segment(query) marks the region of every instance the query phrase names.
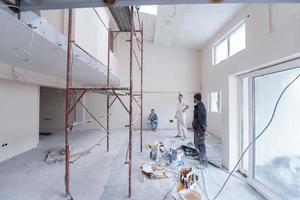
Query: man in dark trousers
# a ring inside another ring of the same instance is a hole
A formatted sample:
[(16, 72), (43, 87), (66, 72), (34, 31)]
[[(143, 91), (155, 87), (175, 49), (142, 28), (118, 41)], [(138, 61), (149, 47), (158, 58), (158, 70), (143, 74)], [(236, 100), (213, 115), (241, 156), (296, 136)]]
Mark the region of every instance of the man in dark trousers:
[(206, 155), (206, 150), (205, 141), (207, 122), (207, 116), (206, 109), (203, 103), (202, 102), (202, 97), (200, 93), (198, 93), (194, 95), (194, 103), (196, 104), (194, 107), (194, 116), (192, 124), (194, 133), (194, 142), (195, 146), (197, 149), (198, 153), (198, 157), (200, 162), (197, 166), (198, 169), (203, 169), (207, 167), (208, 163)]

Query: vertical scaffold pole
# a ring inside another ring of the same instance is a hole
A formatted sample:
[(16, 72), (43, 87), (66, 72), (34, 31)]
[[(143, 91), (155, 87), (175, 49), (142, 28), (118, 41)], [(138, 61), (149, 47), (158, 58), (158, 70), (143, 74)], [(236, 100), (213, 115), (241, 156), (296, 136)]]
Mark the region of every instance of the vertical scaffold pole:
[(65, 122), (65, 179), (66, 195), (69, 196), (70, 192), (70, 165), (69, 167), (70, 161), (70, 151), (69, 140), (72, 128), (70, 124), (71, 124), (71, 119), (70, 117), (71, 113), (69, 112), (71, 108), (71, 104), (72, 92), (70, 89), (72, 86), (72, 34), (72, 9), (69, 9), (68, 24), (68, 35), (67, 56), (67, 62), (66, 83), (66, 95), (65, 99), (66, 103)]
[[(107, 87), (109, 87), (110, 83), (110, 48), (112, 44), (111, 43), (112, 41), (110, 28), (108, 31), (108, 45), (107, 54), (108, 52), (107, 59), (108, 59), (107, 64)], [(107, 128), (106, 126), (107, 132), (107, 153), (109, 150), (109, 142), (110, 128), (109, 123), (110, 123), (109, 119), (110, 121), (110, 95), (107, 95), (107, 100), (106, 115), (107, 115), (106, 119)]]
[(141, 38), (141, 67), (140, 71), (141, 75), (140, 74), (141, 78), (140, 81), (141, 81), (140, 85), (141, 85), (140, 89), (141, 97), (140, 95), (141, 101), (141, 108), (140, 108), (141, 110), (140, 115), (141, 113), (140, 118), (140, 152), (144, 151), (143, 150), (143, 61), (144, 45), (144, 40), (143, 29), (144, 31), (143, 27), (143, 23), (142, 21)]
[(132, 78), (133, 64), (132, 60), (133, 58), (133, 17), (134, 8), (132, 5), (130, 8), (130, 77), (129, 96), (130, 96), (129, 101), (130, 106), (129, 111), (129, 143), (128, 148), (129, 166), (128, 189), (128, 196), (131, 197), (131, 193), (132, 193), (131, 189), (132, 181), (131, 177), (132, 175), (132, 124), (133, 120), (132, 122), (133, 102), (133, 80)]

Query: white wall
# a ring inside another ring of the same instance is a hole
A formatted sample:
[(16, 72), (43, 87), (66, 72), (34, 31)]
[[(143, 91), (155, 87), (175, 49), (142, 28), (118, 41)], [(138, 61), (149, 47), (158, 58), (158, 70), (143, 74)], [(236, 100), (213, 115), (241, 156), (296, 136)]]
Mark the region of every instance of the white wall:
[[(75, 39), (76, 43), (88, 52), (106, 65), (107, 63), (107, 59), (108, 37), (108, 33), (104, 26), (98, 18), (96, 14), (92, 8), (86, 8), (82, 9), (75, 9)], [(108, 27), (109, 21), (109, 16), (105, 8), (97, 8), (97, 10), (106, 27)]]
[(42, 10), (41, 13), (41, 17), (45, 18), (48, 23), (56, 30), (61, 33), (67, 35), (66, 33), (68, 32), (66, 31), (67, 25), (67, 20), (66, 16), (68, 15), (68, 11), (66, 10)]
[[(92, 8), (88, 8), (78, 9), (75, 10), (74, 30), (75, 34), (75, 42), (85, 50), (97, 59), (107, 66), (108, 56), (108, 32), (106, 28), (111, 28), (115, 24), (109, 12), (108, 8), (100, 7), (102, 8), (96, 8), (97, 11), (102, 20), (105, 25), (104, 26)], [(118, 74), (118, 63), (116, 59), (115, 55), (111, 54), (111, 60), (110, 67), (114, 74)]]
[[(0, 102), (3, 109), (1, 108), (0, 120), (1, 124), (8, 124), (0, 127), (0, 135), (1, 141), (0, 146), (7, 141), (8, 146), (2, 149), (0, 155), (0, 161), (6, 159), (23, 152), (36, 146), (38, 142), (39, 124), (39, 86), (53, 87), (58, 88), (65, 88), (65, 81), (59, 78), (4, 64), (0, 63), (0, 95), (1, 99)], [(107, 65), (107, 48), (108, 44), (107, 35), (107, 31), (101, 23), (94, 12), (90, 9), (81, 9), (74, 12), (74, 19), (75, 39), (78, 44), (92, 55)], [(63, 10), (57, 10), (55, 11), (42, 11), (41, 14), (53, 27), (62, 33), (66, 33), (66, 17), (68, 13)], [(48, 106), (41, 105), (49, 108), (42, 110), (42, 119), (47, 118), (46, 113), (51, 110), (51, 106), (57, 102), (62, 100), (64, 104), (64, 96), (54, 97), (49, 97), (48, 102), (42, 101)], [(56, 130), (63, 128), (64, 124), (64, 120), (61, 114), (53, 113), (49, 118), (55, 118), (56, 123), (53, 128)], [(97, 9), (107, 27), (111, 19), (106, 7)], [(111, 69), (116, 75), (118, 71), (118, 62), (116, 55), (112, 55)], [(76, 119), (80, 121), (86, 115), (79, 106), (77, 106)], [(42, 131), (49, 130), (49, 127), (43, 125), (41, 128)], [(62, 103), (57, 107), (63, 108)], [(10, 115), (5, 114), (10, 110)], [(100, 104), (96, 103), (95, 108)], [(105, 105), (102, 101), (100, 105)], [(16, 114), (16, 118), (12, 117)], [(76, 82), (74, 86), (78, 85)]]
[[(193, 104), (193, 96), (195, 92), (200, 90), (200, 67), (199, 52), (183, 48), (170, 47), (153, 44), (145, 41), (144, 54), (144, 123), (146, 126), (146, 120), (151, 108), (155, 108), (158, 114), (160, 120), (159, 127), (163, 129), (176, 128), (176, 123), (170, 123), (169, 120), (174, 118), (178, 93), (181, 92), (184, 96), (185, 100), (189, 103), (191, 107), (188, 112), (187, 117), (187, 121), (188, 127), (191, 127)], [(119, 60), (120, 65), (119, 72), (122, 86), (129, 87), (129, 44), (125, 42), (122, 35), (120, 39)], [(128, 115), (119, 102), (117, 100), (112, 107), (111, 125), (112, 129), (124, 128), (125, 125), (128, 124)], [(100, 95), (94, 94), (88, 94), (86, 98), (87, 105), (89, 105), (97, 107), (96, 115), (98, 116), (105, 115), (106, 111), (105, 105), (106, 98)], [(140, 72), (135, 60), (133, 60), (134, 66), (133, 72), (134, 76), (133, 77), (134, 82), (133, 87), (133, 91), (140, 91)], [(134, 102), (134, 119), (136, 119), (135, 127), (139, 127), (138, 107)], [(128, 97), (123, 97), (123, 98), (128, 106)], [(139, 58), (139, 51), (135, 46), (135, 50)]]
[[(238, 142), (237, 125), (236, 123), (231, 124), (229, 116), (233, 110), (230, 109), (229, 93), (236, 93), (229, 90), (237, 90), (231, 75), (241, 73), (256, 68), (261, 65), (296, 53), (300, 51), (300, 40), (299, 36), (300, 32), (300, 13), (294, 10), (300, 9), (298, 4), (286, 5), (249, 4), (236, 16), (217, 33), (208, 43), (202, 51), (201, 62), (201, 90), (204, 96), (204, 102), (207, 102), (207, 95), (208, 91), (222, 91), (223, 110), (222, 114), (208, 113), (208, 130), (213, 133), (221, 137), (223, 142), (223, 165), (228, 168), (232, 168), (237, 156), (238, 148), (235, 144)], [(216, 65), (212, 67), (212, 46), (216, 41), (230, 30), (243, 19), (245, 19), (246, 25), (246, 29), (247, 45), (246, 49)], [(237, 105), (230, 104), (236, 107)]]
[(40, 115), (39, 119), (40, 125), (40, 132), (51, 132), (53, 133), (57, 131), (61, 131), (64, 130), (65, 126), (65, 90), (60, 89), (50, 88), (41, 87), (40, 90)]
[[(1, 112), (0, 117), (0, 161), (2, 161), (18, 154), (31, 149), (37, 146), (39, 137), (39, 87), (35, 85), (17, 83), (17, 82), (0, 79), (0, 108)], [(1, 145), (7, 143), (7, 146), (3, 147)]]

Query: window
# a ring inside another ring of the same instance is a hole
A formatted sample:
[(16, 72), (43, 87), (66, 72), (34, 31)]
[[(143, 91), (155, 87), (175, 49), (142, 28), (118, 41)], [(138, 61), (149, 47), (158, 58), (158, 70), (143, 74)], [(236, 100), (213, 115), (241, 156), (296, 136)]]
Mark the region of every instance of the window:
[(214, 64), (217, 64), (231, 56), (232, 56), (237, 53), (246, 48), (246, 40), (245, 23), (243, 22), (238, 25), (238, 26), (219, 41), (213, 46), (213, 55), (214, 59), (213, 60)]
[[(300, 128), (299, 124), (300, 118), (299, 112), (300, 108), (300, 79), (297, 79), (285, 92), (280, 100), (272, 121), (264, 133), (253, 145), (244, 157), (241, 164), (240, 168), (245, 171), (256, 186), (263, 190), (269, 199), (274, 199), (267, 195), (271, 195), (283, 199), (298, 199), (300, 195), (300, 133)], [(240, 93), (241, 98), (240, 102), (241, 114), (241, 153), (247, 147), (250, 142), (262, 132), (270, 121), (275, 106), (279, 97), (288, 84), (300, 74), (299, 62), (294, 65), (292, 61), (287, 63), (279, 65), (274, 68), (269, 68), (249, 73), (240, 78)]]
[(212, 112), (220, 113), (221, 111), (221, 92), (209, 92), (209, 111)]
[(228, 57), (228, 38), (225, 39), (219, 43), (215, 47), (215, 63), (217, 64), (224, 60)]

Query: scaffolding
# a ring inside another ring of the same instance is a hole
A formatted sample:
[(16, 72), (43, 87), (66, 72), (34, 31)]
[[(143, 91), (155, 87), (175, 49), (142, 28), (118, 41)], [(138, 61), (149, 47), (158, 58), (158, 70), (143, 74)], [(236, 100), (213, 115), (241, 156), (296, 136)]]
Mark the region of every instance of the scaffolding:
[[(137, 103), (140, 111), (140, 150), (142, 153), (143, 147), (143, 52), (144, 44), (143, 25), (140, 26), (138, 30), (135, 29), (134, 20), (134, 7), (130, 5), (130, 30), (124, 31), (111, 30), (106, 27), (108, 34), (108, 43), (107, 56), (108, 60), (107, 65), (107, 76), (106, 87), (73, 87), (72, 82), (72, 45), (74, 44), (72, 37), (73, 10), (69, 8), (68, 21), (68, 35), (67, 58), (66, 89), (66, 104), (65, 127), (65, 181), (66, 195), (71, 197), (70, 190), (70, 146), (69, 142), (73, 125), (71, 121), (71, 112), (75, 109), (77, 104), (80, 103), (84, 109), (106, 132), (106, 145), (107, 153), (110, 149), (110, 136), (111, 132), (110, 125), (110, 109), (116, 100), (118, 100), (127, 112), (129, 116), (129, 123), (127, 126), (129, 130), (128, 148), (127, 152), (128, 160), (125, 164), (128, 164), (128, 196), (131, 197), (132, 191), (132, 153), (133, 121), (133, 102)], [(118, 34), (126, 32), (130, 34), (130, 51), (129, 74), (129, 87), (112, 87), (110, 84), (110, 73), (111, 69), (110, 62), (110, 48)], [(81, 100), (88, 91), (95, 92), (106, 95), (106, 127), (102, 124), (86, 106), (82, 104)], [(133, 58), (135, 58), (139, 67), (141, 79), (140, 80), (140, 91), (133, 93)], [(133, 45), (134, 35), (140, 52), (140, 63)], [(124, 95), (129, 97), (129, 109), (119, 96)], [(80, 95), (72, 102), (73, 95), (80, 91)], [(139, 40), (135, 35), (140, 34), (141, 39)], [(114, 97), (112, 102), (110, 97)], [(139, 97), (140, 101), (138, 101), (136, 97)], [(100, 17), (101, 22), (105, 25)]]

